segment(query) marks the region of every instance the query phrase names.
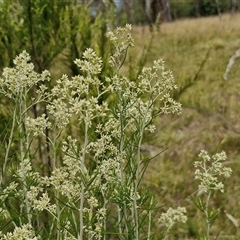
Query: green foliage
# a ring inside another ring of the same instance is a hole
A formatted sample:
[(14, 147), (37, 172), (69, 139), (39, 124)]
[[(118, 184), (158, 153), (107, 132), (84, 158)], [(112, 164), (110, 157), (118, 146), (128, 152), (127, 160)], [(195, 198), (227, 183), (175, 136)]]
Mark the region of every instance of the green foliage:
[[(190, 17), (196, 17), (197, 13), (195, 12), (197, 11), (196, 6), (196, 1), (194, 0), (180, 1), (170, 0), (171, 12), (174, 19)], [(204, 16), (217, 15), (218, 13), (216, 2), (217, 1), (211, 0), (201, 0), (203, 1), (199, 1), (199, 12), (200, 16)], [(230, 12), (231, 8), (231, 3), (230, 1), (222, 0), (218, 0), (219, 4), (220, 12), (223, 13)]]
[[(34, 71), (34, 66), (30, 61), (30, 55), (25, 51), (15, 58), (13, 68), (4, 68), (3, 76), (0, 80), (0, 91), (6, 99), (13, 101), (12, 118), (10, 132), (4, 143), (4, 159), (1, 166), (1, 211), (0, 216), (6, 219), (7, 225), (0, 222), (2, 226), (1, 239), (17, 239), (21, 236), (34, 239), (104, 239), (117, 236), (121, 239), (140, 239), (153, 237), (152, 229), (156, 215), (154, 199), (142, 186), (142, 180), (149, 162), (151, 158), (142, 154), (141, 149), (144, 140), (145, 132), (155, 132), (154, 119), (164, 114), (175, 113), (179, 114), (181, 110), (181, 105), (170, 97), (170, 92), (176, 88), (173, 76), (170, 71), (166, 70), (162, 60), (153, 61), (153, 67), (144, 67), (134, 82), (119, 74), (120, 69), (123, 65), (129, 47), (133, 46), (130, 24), (123, 28), (118, 28), (114, 31), (106, 34), (112, 46), (112, 53), (108, 60), (109, 67), (113, 74), (108, 76), (102, 81), (98, 76), (102, 69), (103, 60), (96, 53), (93, 49), (89, 48), (84, 51), (82, 59), (77, 59), (73, 62), (79, 67), (79, 74), (70, 78), (66, 75), (62, 76), (50, 90), (46, 87), (46, 82), (50, 81), (50, 73), (46, 70), (39, 74)], [(46, 139), (50, 147), (41, 153), (49, 160), (50, 173), (45, 174), (39, 167), (39, 158), (36, 146), (43, 150), (46, 146), (45, 142), (39, 144), (38, 138)], [(178, 208), (175, 212), (172, 208), (169, 212), (171, 218), (177, 217), (174, 222), (186, 222), (185, 208)], [(43, 113), (32, 117), (31, 108), (36, 105), (40, 106), (45, 105), (49, 115)], [(77, 131), (81, 128), (81, 134), (77, 135), (73, 132), (68, 133), (68, 125), (72, 125)], [(105, 93), (113, 96), (114, 102), (109, 98), (99, 101)], [(31, 91), (37, 86), (36, 92)], [(166, 235), (170, 234), (169, 228)], [(45, 134), (48, 128), (49, 134)], [(167, 220), (162, 222), (169, 224)]]
[(17, 1), (13, 2), (9, 0), (4, 0), (0, 5), (0, 11), (4, 14), (1, 14), (1, 29), (0, 34), (2, 41), (1, 40), (3, 54), (1, 54), (1, 65), (4, 66), (8, 65), (12, 56), (20, 53), (22, 48), (23, 49), (27, 50), (31, 55), (37, 71), (41, 71), (46, 68), (49, 68), (52, 61), (63, 49), (67, 43), (65, 26), (66, 22), (64, 18), (64, 11), (63, 11), (67, 4), (65, 1), (55, 1), (53, 2), (49, 0), (39, 1)]
[[(73, 75), (80, 74), (79, 70), (73, 62), (77, 58), (81, 58), (84, 51), (90, 47), (94, 47), (97, 53), (102, 57), (104, 64), (102, 71), (99, 73), (99, 77), (103, 79), (105, 75), (110, 73), (111, 70), (106, 63), (110, 53), (106, 37), (107, 28), (114, 25), (114, 8), (113, 4), (105, 4), (101, 3), (99, 9), (93, 19), (90, 12), (89, 2), (85, 4), (69, 1), (34, 0), (22, 1), (15, 1), (14, 3), (10, 0), (3, 0), (0, 5), (0, 12), (2, 13), (0, 17), (0, 54), (0, 66), (13, 66), (12, 59), (24, 49), (30, 54), (33, 63), (37, 72), (41, 72), (45, 69), (51, 69), (60, 62), (61, 67)], [(43, 104), (39, 113), (35, 110), (40, 106), (34, 105), (30, 108), (36, 117), (42, 112), (48, 115), (46, 108)], [(46, 83), (49, 90), (54, 83), (56, 76), (58, 76), (58, 70), (54, 70), (54, 76), (51, 82)], [(35, 92), (38, 86), (30, 90)], [(48, 131), (46, 128), (46, 133), (48, 136)], [(41, 144), (41, 138), (38, 143)], [(47, 147), (49, 150), (49, 142)], [(43, 154), (39, 152), (40, 156)]]
[(186, 17), (192, 17), (196, 15), (195, 12), (195, 0), (181, 1), (170, 0), (171, 13), (173, 17), (173, 19), (176, 19)]
[(69, 67), (73, 75), (78, 73), (78, 69), (72, 64), (73, 60), (81, 57), (84, 50), (89, 47), (94, 47), (101, 57), (105, 58), (108, 54), (105, 35), (108, 28), (114, 25), (115, 17), (113, 4), (100, 4), (101, 7), (94, 17), (91, 16), (89, 5), (85, 4), (74, 3), (70, 1), (61, 1), (41, 0), (35, 1), (31, 0), (25, 1), (15, 1), (14, 3), (10, 0), (4, 0), (0, 5), (0, 10), (1, 14), (0, 19), (0, 45), (1, 49), (0, 64), (2, 67), (12, 65), (12, 59), (24, 49), (30, 53), (33, 62), (37, 71), (40, 72), (51, 67), (60, 56), (66, 56), (67, 60), (64, 65)]
[[(208, 0), (204, 0), (200, 2), (200, 14), (203, 16), (216, 15), (218, 14), (216, 2), (214, 1)], [(219, 0), (219, 4), (220, 12), (222, 13), (229, 12), (231, 7), (231, 1)]]

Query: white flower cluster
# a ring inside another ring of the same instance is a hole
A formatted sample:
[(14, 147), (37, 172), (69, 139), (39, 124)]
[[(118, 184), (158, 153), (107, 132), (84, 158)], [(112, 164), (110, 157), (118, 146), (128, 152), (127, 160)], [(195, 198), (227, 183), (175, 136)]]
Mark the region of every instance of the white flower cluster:
[[(89, 222), (95, 223), (91, 225), (90, 224), (85, 226), (84, 229), (87, 234), (88, 234), (89, 238), (100, 239), (98, 240), (102, 239), (102, 233), (103, 221), (106, 216), (106, 208), (102, 207), (103, 208), (98, 208), (99, 206), (99, 204), (98, 199), (92, 196), (87, 199), (88, 205), (89, 203), (89, 208), (86, 208), (86, 206), (83, 210), (87, 215), (88, 219), (89, 217)], [(96, 209), (98, 210), (95, 210), (95, 216), (94, 213), (94, 209)]]
[(3, 78), (0, 78), (0, 92), (1, 92), (7, 96), (7, 97), (15, 99), (21, 94), (28, 93), (30, 89), (34, 86), (36, 86), (39, 82), (48, 81), (50, 80), (50, 73), (46, 70), (39, 74), (34, 71), (34, 66), (32, 63), (28, 63), (30, 60), (30, 55), (25, 51), (23, 51), (20, 55), (15, 58), (13, 62), (15, 66), (15, 68), (4, 68), (3, 73)]
[[(50, 197), (49, 197), (47, 192), (42, 193), (43, 192), (43, 188), (39, 185), (40, 186), (31, 186), (29, 190), (27, 191), (27, 195), (28, 199), (31, 204), (31, 206), (34, 210), (41, 211), (46, 210), (52, 213), (56, 212), (55, 211), (55, 205), (52, 205), (50, 202)], [(40, 197), (41, 192), (42, 194)]]
[(46, 114), (42, 114), (42, 116), (38, 117), (35, 119), (28, 117), (26, 118), (26, 122), (27, 130), (28, 132), (33, 134), (34, 137), (38, 136), (42, 134), (44, 134), (45, 129), (51, 127), (51, 123), (48, 120), (48, 118), (46, 118)]
[[(92, 49), (87, 49), (83, 54), (83, 60), (78, 59), (74, 61), (83, 73), (83, 75), (74, 76), (70, 80), (67, 75), (63, 75), (58, 81), (57, 79), (57, 85), (52, 88), (51, 95), (53, 97), (49, 99), (49, 104), (47, 108), (50, 114), (54, 119), (55, 125), (60, 129), (62, 129), (69, 124), (71, 116), (76, 115), (78, 116), (78, 120), (80, 123), (83, 121), (90, 125), (93, 119), (100, 116), (105, 116), (106, 112), (108, 109), (107, 103), (99, 104), (97, 99), (100, 97), (99, 92), (99, 88), (102, 84), (96, 76), (98, 74), (101, 72), (102, 65), (102, 61), (96, 54)], [(95, 89), (97, 96), (92, 96)]]
[[(17, 189), (19, 185), (20, 184), (13, 181), (9, 184), (9, 185), (2, 190), (2, 194), (0, 196), (0, 200), (2, 203), (5, 202), (5, 201), (8, 197), (9, 195), (13, 195), (17, 193), (18, 191), (18, 189)], [(7, 213), (7, 211), (2, 210), (2, 211), (0, 211), (2, 215), (3, 213), (3, 211), (6, 213)]]
[(137, 91), (140, 93), (149, 94), (151, 103), (161, 102), (160, 109), (153, 109), (159, 113), (167, 114), (171, 113), (175, 113), (180, 114), (181, 112), (181, 104), (175, 101), (171, 98), (169, 93), (173, 90), (177, 89), (173, 75), (171, 71), (165, 69), (164, 61), (160, 59), (153, 62), (153, 67), (144, 67), (141, 74), (138, 76), (139, 84)]
[(195, 172), (195, 179), (200, 181), (199, 189), (203, 190), (204, 192), (208, 193), (214, 190), (218, 190), (222, 192), (224, 192), (224, 185), (223, 183), (219, 181), (218, 176), (230, 177), (232, 170), (231, 168), (223, 166), (223, 161), (227, 160), (226, 159), (226, 155), (225, 152), (218, 153), (214, 155), (211, 158), (209, 155), (205, 150), (201, 150), (199, 157), (202, 158), (202, 161), (195, 161), (194, 163), (194, 167), (197, 168)]
[(40, 238), (36, 237), (33, 229), (31, 225), (27, 224), (26, 224), (19, 227), (15, 227), (14, 231), (12, 232), (8, 232), (8, 233), (4, 235), (0, 233), (0, 239), (3, 240), (36, 240)]
[(60, 129), (62, 129), (68, 125), (70, 121), (71, 113), (70, 113), (68, 105), (63, 101), (59, 98), (60, 99), (53, 99), (51, 102), (51, 104), (47, 105), (47, 109), (50, 115), (54, 117), (54, 127), (56, 127)]
[(169, 208), (166, 213), (162, 213), (158, 221), (162, 223), (166, 226), (168, 230), (176, 223), (180, 222), (185, 223), (187, 220), (186, 212), (186, 208), (182, 207), (179, 207), (176, 209)]
[[(73, 62), (79, 67), (79, 69), (85, 72), (90, 76), (96, 75), (100, 73), (102, 69), (102, 62), (101, 58), (98, 57), (94, 51), (95, 50), (88, 48), (83, 54), (83, 60), (77, 59)], [(92, 79), (87, 79), (91, 82), (92, 82)]]
[[(30, 159), (29, 158), (23, 159), (23, 161), (18, 165), (20, 165), (18, 171), (17, 169), (18, 176), (21, 176), (23, 173), (25, 178), (28, 178), (36, 181), (40, 179), (40, 174), (37, 172), (33, 170), (33, 167)], [(24, 173), (23, 172), (24, 170)]]
[(164, 63), (161, 59), (157, 61), (154, 61), (153, 67), (143, 68), (142, 73), (138, 77), (135, 83), (127, 78), (116, 75), (110, 80), (107, 81), (111, 83), (109, 89), (112, 93), (116, 93), (120, 103), (119, 107), (113, 112), (120, 118), (124, 118), (125, 124), (123, 131), (133, 133), (138, 133), (139, 127), (143, 129), (151, 132), (155, 131), (155, 127), (152, 122), (152, 121), (158, 114), (181, 113), (181, 104), (173, 100), (170, 96), (170, 91), (171, 91), (177, 88), (172, 73), (164, 68)]
[(100, 159), (108, 158), (114, 158), (118, 155), (118, 151), (117, 147), (114, 143), (114, 138), (120, 137), (119, 136), (119, 122), (113, 117), (111, 113), (107, 114), (109, 115), (110, 119), (105, 122), (103, 126), (102, 122), (97, 124), (95, 132), (99, 135), (99, 138), (95, 141), (90, 142), (87, 147), (87, 151), (93, 155), (96, 162)]
[(108, 33), (107, 36), (114, 47), (114, 53), (111, 57), (109, 62), (111, 66), (117, 69), (118, 70), (120, 69), (124, 61), (126, 56), (127, 50), (129, 47), (134, 45), (134, 41), (132, 37), (130, 32), (131, 30), (131, 25), (127, 24), (124, 28), (118, 27), (115, 31), (111, 32)]

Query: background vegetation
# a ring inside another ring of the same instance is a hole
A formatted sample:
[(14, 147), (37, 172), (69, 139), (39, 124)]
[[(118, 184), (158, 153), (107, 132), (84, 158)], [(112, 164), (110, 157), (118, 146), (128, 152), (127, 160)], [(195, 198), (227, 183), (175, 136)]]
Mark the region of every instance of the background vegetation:
[[(143, 64), (140, 60), (146, 57), (148, 66), (153, 59), (163, 58), (167, 67), (173, 71), (179, 90), (173, 97), (182, 103), (183, 108), (181, 116), (163, 116), (157, 119), (157, 130), (151, 138), (146, 137), (143, 149), (153, 155), (165, 151), (152, 161), (144, 177), (144, 183), (156, 194), (159, 205), (164, 205), (163, 210), (181, 205), (186, 207), (190, 218), (186, 225), (180, 225), (174, 232), (172, 239), (195, 239), (204, 227), (199, 227), (202, 215), (191, 206), (191, 194), (197, 190), (197, 183), (193, 183), (194, 175), (193, 163), (201, 149), (205, 149), (212, 153), (226, 151), (228, 158), (227, 164), (234, 170), (231, 178), (226, 181), (226, 193), (214, 196), (214, 206), (221, 212), (213, 228), (213, 236), (217, 236), (220, 230), (219, 239), (240, 239), (239, 225), (240, 213), (239, 181), (240, 171), (239, 164), (240, 150), (239, 99), (240, 81), (239, 61), (235, 64), (230, 73), (228, 82), (223, 80), (223, 75), (230, 57), (240, 46), (240, 18), (239, 13), (222, 15), (221, 19), (216, 16), (193, 19), (185, 19), (162, 24), (157, 34), (152, 35), (147, 26), (133, 26), (133, 36), (135, 40), (135, 48), (131, 50), (121, 73), (128, 74), (133, 79), (135, 67), (140, 71)], [(114, 12), (99, 12), (93, 22), (88, 5), (79, 7), (77, 15), (74, 6), (58, 1), (36, 1), (29, 0), (20, 5), (11, 1), (3, 1), (1, 8), (1, 29), (0, 56), (1, 70), (6, 66), (12, 65), (12, 61), (15, 56), (25, 49), (31, 54), (36, 70), (41, 71), (46, 68), (52, 72), (55, 79), (63, 73), (75, 74), (77, 70), (71, 63), (76, 58), (80, 58), (84, 50), (88, 47), (96, 47), (98, 54), (105, 59), (111, 51), (107, 46), (105, 37), (108, 27), (114, 27)], [(181, 17), (190, 17), (196, 15), (194, 1), (189, 0), (179, 4), (175, 1), (170, 1), (172, 15), (175, 20)], [(1, 97), (1, 131), (8, 129), (9, 117), (6, 106), (12, 106)], [(214, 1), (202, 1), (201, 10), (201, 16), (217, 14), (216, 6), (212, 6)], [(231, 11), (230, 2), (220, 0), (222, 12)], [(144, 11), (131, 21), (136, 24), (145, 22)], [(132, 15), (125, 11), (119, 19), (119, 24), (123, 24)], [(146, 55), (141, 55), (144, 48), (150, 43), (150, 47), (146, 51)], [(106, 68), (103, 72), (103, 77), (112, 70)], [(5, 139), (2, 134), (0, 143), (4, 144)]]
[[(222, 79), (229, 59), (240, 46), (239, 32), (240, 15), (224, 15), (221, 21), (218, 17), (209, 17), (198, 19), (187, 19), (171, 23), (162, 24), (159, 32), (155, 37), (149, 59), (159, 56), (164, 59), (168, 68), (172, 69), (177, 83), (180, 89), (180, 94), (176, 96), (183, 105), (183, 112), (181, 116), (166, 116), (160, 119), (155, 137), (148, 142), (150, 151), (156, 152), (167, 149), (163, 154), (153, 161), (146, 175), (146, 183), (151, 186), (154, 191), (158, 193), (160, 201), (164, 200), (166, 206), (179, 205), (189, 206), (190, 195), (197, 186), (192, 181), (194, 172), (192, 165), (200, 149), (206, 149), (212, 153), (224, 150), (228, 157), (228, 163), (233, 169), (232, 178), (227, 180), (227, 189), (225, 194), (216, 196), (216, 206), (221, 209), (221, 217), (217, 218), (218, 230), (222, 229), (219, 239), (239, 239), (239, 227), (238, 222), (240, 217), (239, 206), (239, 148), (239, 80), (240, 74), (238, 60), (231, 70), (228, 82)], [(194, 212), (195, 220), (189, 222), (189, 235), (196, 233), (199, 230), (195, 227), (199, 219), (198, 213)], [(141, 45), (142, 34), (147, 35), (147, 28), (144, 34), (141, 28), (135, 28), (134, 35), (139, 41), (136, 45)], [(228, 214), (232, 215), (235, 220), (231, 219)]]

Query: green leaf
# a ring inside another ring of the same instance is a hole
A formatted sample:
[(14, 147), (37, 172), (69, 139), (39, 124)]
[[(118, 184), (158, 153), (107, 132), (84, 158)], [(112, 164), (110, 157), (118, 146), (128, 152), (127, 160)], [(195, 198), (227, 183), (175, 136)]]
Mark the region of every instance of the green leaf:
[(205, 207), (204, 206), (201, 198), (195, 198), (195, 200), (192, 196), (192, 200), (194, 204), (200, 211), (205, 212)]
[(210, 225), (211, 227), (217, 218), (219, 214), (218, 212), (212, 211), (211, 211), (208, 218), (208, 222)]

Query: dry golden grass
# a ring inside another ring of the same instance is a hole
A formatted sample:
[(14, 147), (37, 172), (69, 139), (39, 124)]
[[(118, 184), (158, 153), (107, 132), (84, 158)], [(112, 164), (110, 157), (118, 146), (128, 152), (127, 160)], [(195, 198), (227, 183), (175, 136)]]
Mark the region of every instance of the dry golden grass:
[[(209, 17), (197, 19), (187, 19), (161, 25), (159, 33), (155, 36), (148, 60), (148, 64), (156, 58), (164, 58), (167, 67), (173, 71), (177, 84), (182, 88), (191, 80), (193, 84), (180, 94), (176, 96), (183, 106), (182, 116), (167, 116), (159, 117), (157, 124), (157, 130), (154, 137), (150, 139), (151, 149), (156, 152), (167, 149), (164, 153), (157, 157), (150, 165), (144, 182), (158, 195), (159, 206), (166, 203), (166, 207), (186, 206), (191, 217), (186, 228), (178, 229), (181, 233), (176, 232), (175, 239), (194, 239), (204, 226), (202, 219), (200, 213), (194, 209), (190, 197), (197, 189), (197, 182), (194, 182), (194, 170), (193, 163), (202, 148), (212, 154), (224, 150), (228, 156), (227, 165), (233, 168), (233, 176), (226, 180), (226, 193), (215, 195), (213, 205), (221, 212), (212, 230), (214, 237), (221, 231), (218, 239), (240, 239), (239, 227), (229, 217), (229, 213), (236, 221), (240, 220), (240, 123), (239, 119), (240, 113), (240, 60), (237, 61), (231, 70), (228, 81), (223, 80), (223, 75), (230, 58), (240, 46), (240, 14), (232, 15), (223, 15), (221, 20), (217, 17)], [(150, 33), (147, 27), (134, 27), (133, 32), (136, 47), (133, 54), (139, 57), (142, 48), (149, 38)], [(197, 75), (202, 63), (202, 68)]]

